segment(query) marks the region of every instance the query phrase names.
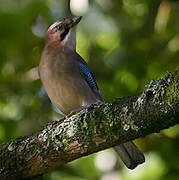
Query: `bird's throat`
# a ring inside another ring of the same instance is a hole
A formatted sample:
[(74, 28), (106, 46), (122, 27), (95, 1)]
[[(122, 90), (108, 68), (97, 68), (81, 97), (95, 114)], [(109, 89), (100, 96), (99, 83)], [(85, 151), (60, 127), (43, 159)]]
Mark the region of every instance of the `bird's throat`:
[(66, 28), (64, 32), (61, 34), (61, 38), (60, 41), (63, 41), (68, 33), (69, 33), (70, 28)]

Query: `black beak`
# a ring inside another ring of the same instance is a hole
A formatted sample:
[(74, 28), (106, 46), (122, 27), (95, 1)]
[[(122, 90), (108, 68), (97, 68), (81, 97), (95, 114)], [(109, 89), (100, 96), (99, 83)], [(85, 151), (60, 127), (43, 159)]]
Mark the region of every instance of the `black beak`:
[(61, 34), (61, 40), (59, 41), (63, 41), (67, 34), (69, 33), (70, 29), (71, 28), (77, 25), (80, 21), (82, 17), (81, 16), (77, 16), (77, 17), (65, 19), (63, 21), (64, 32)]
[(64, 22), (63, 23), (65, 28), (71, 28), (75, 26), (79, 23), (82, 18), (82, 16), (76, 16), (78, 17), (64, 19)]
[(76, 25), (81, 21), (82, 17), (83, 16), (78, 16), (71, 19), (72, 20), (71, 27), (72, 27)]

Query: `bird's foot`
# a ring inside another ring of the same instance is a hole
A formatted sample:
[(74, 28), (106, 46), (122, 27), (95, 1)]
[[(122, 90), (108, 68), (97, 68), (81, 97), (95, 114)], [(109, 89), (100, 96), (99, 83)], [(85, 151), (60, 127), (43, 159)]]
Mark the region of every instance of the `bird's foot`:
[(87, 107), (82, 107), (78, 109), (76, 109), (71, 111), (70, 114), (67, 115), (68, 118), (72, 116), (73, 115), (77, 114), (78, 113), (82, 110), (86, 108)]

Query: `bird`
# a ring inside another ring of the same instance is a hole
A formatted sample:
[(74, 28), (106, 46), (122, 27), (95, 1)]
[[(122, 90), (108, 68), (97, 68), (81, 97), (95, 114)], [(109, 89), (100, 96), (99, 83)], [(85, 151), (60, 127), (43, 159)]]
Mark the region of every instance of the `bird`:
[[(54, 23), (48, 28), (45, 39), (45, 46), (42, 53), (38, 70), (39, 77), (46, 92), (48, 96), (52, 103), (61, 114), (67, 115), (74, 111), (78, 112), (80, 109), (85, 108), (94, 103), (99, 102), (104, 102), (104, 101), (93, 74), (85, 61), (76, 51), (76, 30), (77, 24), (81, 21), (82, 17), (80, 16), (69, 18), (64, 18)], [(140, 164), (144, 163), (145, 159), (144, 155), (142, 153), (136, 146), (133, 142), (127, 142), (114, 147), (114, 148), (128, 169), (133, 169)]]

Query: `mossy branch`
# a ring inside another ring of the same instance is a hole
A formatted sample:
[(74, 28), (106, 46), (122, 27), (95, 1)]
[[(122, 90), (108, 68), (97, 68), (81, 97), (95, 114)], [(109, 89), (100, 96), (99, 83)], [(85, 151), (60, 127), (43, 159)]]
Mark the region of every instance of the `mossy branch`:
[(54, 168), (81, 157), (134, 139), (145, 136), (149, 134), (158, 132), (163, 129), (168, 128), (179, 123), (179, 69), (175, 73), (170, 73), (162, 79), (154, 80), (150, 83), (145, 91), (141, 94), (137, 96), (118, 99), (111, 103), (100, 103), (92, 105), (86, 109), (84, 109), (78, 113), (47, 125), (43, 130), (41, 130), (30, 136), (17, 139), (8, 143), (0, 145), (0, 179), (3, 180), (29, 179), (44, 173)]

